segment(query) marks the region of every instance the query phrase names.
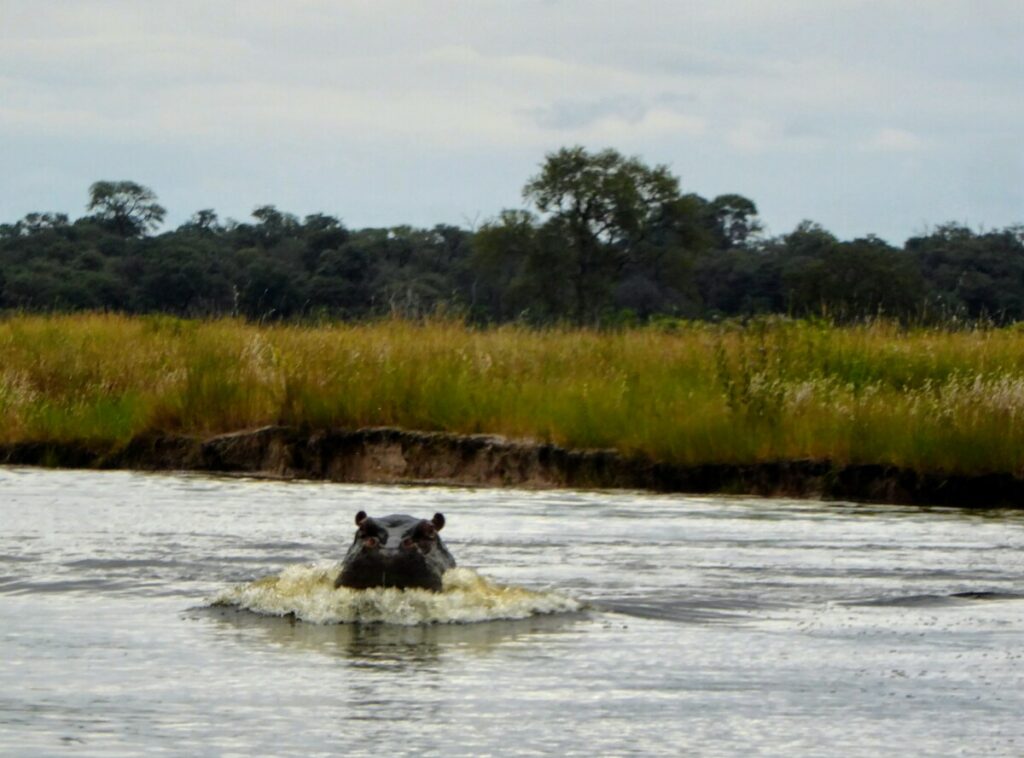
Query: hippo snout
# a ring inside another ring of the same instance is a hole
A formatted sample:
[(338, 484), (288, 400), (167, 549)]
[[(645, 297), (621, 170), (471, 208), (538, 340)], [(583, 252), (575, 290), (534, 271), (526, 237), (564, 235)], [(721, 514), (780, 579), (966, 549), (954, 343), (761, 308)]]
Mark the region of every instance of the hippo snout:
[(436, 513), (431, 520), (419, 519), (405, 515), (393, 515), (373, 519), (361, 510), (356, 516), (357, 533), (343, 563), (342, 570), (335, 582), (335, 587), (347, 587), (353, 589), (388, 587), (400, 589), (419, 588), (437, 591), (442, 590), (442, 575), (446, 570), (455, 566), (455, 561), (438, 535), (445, 523), (444, 515)]

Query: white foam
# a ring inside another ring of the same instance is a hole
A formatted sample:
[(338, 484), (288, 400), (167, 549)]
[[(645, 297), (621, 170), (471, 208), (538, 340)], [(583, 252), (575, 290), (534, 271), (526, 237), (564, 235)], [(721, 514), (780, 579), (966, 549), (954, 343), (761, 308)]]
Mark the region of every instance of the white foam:
[(577, 601), (555, 592), (537, 591), (494, 583), (470, 569), (458, 568), (447, 571), (443, 577), (443, 592), (437, 593), (420, 589), (399, 590), (378, 588), (362, 590), (333, 587), (340, 568), (337, 562), (290, 565), (279, 573), (227, 589), (212, 599), (214, 605), (229, 605), (266, 615), (281, 616), (291, 614), (304, 621), (321, 624), (342, 623), (385, 623), (402, 625), (443, 624), (522, 619), (537, 615), (577, 611), (583, 606)]

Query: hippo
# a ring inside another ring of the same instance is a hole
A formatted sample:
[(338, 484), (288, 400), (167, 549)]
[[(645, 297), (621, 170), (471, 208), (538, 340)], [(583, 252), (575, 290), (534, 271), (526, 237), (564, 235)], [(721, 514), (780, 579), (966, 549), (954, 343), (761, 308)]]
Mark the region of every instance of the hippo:
[(445, 517), (437, 512), (430, 521), (406, 515), (391, 515), (372, 519), (363, 510), (356, 513), (355, 522), (358, 528), (353, 542), (344, 559), (342, 570), (335, 582), (335, 588), (367, 589), (372, 587), (419, 588), (437, 591), (442, 590), (442, 574), (457, 564), (437, 534), (445, 526)]

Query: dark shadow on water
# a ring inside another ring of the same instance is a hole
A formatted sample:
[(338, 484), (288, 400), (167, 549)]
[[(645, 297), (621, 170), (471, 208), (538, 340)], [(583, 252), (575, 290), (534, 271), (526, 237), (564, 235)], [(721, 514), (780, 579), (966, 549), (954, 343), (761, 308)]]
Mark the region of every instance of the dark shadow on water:
[(588, 617), (583, 612), (543, 615), (520, 620), (407, 626), (381, 623), (365, 624), (317, 624), (301, 621), (290, 615), (285, 617), (267, 616), (228, 606), (190, 608), (184, 616), (188, 619), (211, 622), (218, 630), (230, 633), (233, 639), (250, 641), (264, 650), (275, 647), (292, 651), (305, 651), (347, 658), (353, 662), (375, 667), (394, 667), (401, 670), (436, 663), (446, 651), (454, 649), (475, 654), (485, 654), (499, 646), (527, 636), (563, 633)]
[(763, 616), (765, 612), (784, 606), (777, 604), (746, 602), (706, 598), (686, 599), (654, 597), (633, 597), (628, 598), (603, 599), (593, 605), (595, 610), (632, 616), (637, 618), (668, 621), (690, 624), (743, 624)]
[[(767, 602), (748, 598), (723, 600), (704, 598), (683, 599), (656, 597), (627, 597), (610, 599), (604, 598), (590, 605), (593, 611), (620, 614), (637, 618), (698, 625), (740, 625), (765, 620), (776, 611), (793, 607), (792, 604)], [(933, 607), (958, 607), (981, 602), (1015, 601), (1024, 599), (1024, 594), (999, 591), (965, 591), (946, 594), (920, 594), (892, 597), (869, 598), (837, 601), (839, 605), (855, 607), (903, 607), (910, 608)]]
[(1009, 600), (1024, 599), (1024, 594), (992, 591), (969, 591), (967, 592), (961, 592), (953, 593), (950, 597), (976, 600)]
[(1024, 594), (1019, 593), (992, 591), (964, 591), (945, 595), (931, 594), (921, 594), (895, 597), (872, 598), (860, 600), (843, 601), (841, 605), (854, 606), (907, 607), (927, 607), (956, 606), (972, 602), (1007, 601), (1024, 599)]

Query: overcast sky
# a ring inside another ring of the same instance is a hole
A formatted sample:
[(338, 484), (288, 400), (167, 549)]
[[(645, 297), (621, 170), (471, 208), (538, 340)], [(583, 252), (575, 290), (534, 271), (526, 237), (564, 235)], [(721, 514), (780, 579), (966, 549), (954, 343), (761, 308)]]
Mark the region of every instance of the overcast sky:
[(612, 147), (653, 164), (667, 164), (688, 190), (709, 197), (734, 191), (754, 199), (771, 234), (783, 234), (807, 217), (846, 239), (874, 232), (894, 243), (948, 220), (989, 228), (1024, 222), (1024, 2), (1020, 0), (449, 0), (175, 0), (168, 2), (68, 0), (0, 0), (0, 222), (13, 221), (34, 210), (83, 215), (89, 185), (97, 179), (131, 179), (152, 188), (168, 210), (168, 226), (176, 226), (202, 207), (239, 220), (268, 202), (292, 213), (327, 212), (351, 226), (477, 224), (507, 207), (522, 207), (521, 188), (549, 152), (563, 146)]

